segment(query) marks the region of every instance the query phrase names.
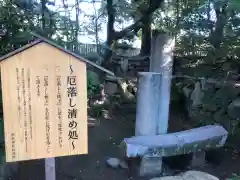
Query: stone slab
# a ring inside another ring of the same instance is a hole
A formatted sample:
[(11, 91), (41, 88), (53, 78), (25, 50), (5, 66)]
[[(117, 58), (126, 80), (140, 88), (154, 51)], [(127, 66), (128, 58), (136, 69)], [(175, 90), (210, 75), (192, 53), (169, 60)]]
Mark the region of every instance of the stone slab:
[(143, 156), (147, 154), (152, 156), (157, 155), (162, 157), (178, 155), (182, 154), (186, 154), (194, 152), (202, 151), (213, 148), (221, 147), (225, 144), (228, 134), (228, 133), (222, 126), (218, 125), (208, 125), (210, 126), (205, 126), (198, 128), (193, 129), (179, 132), (152, 136), (138, 136), (124, 139), (122, 146), (124, 149), (126, 157), (132, 157)]

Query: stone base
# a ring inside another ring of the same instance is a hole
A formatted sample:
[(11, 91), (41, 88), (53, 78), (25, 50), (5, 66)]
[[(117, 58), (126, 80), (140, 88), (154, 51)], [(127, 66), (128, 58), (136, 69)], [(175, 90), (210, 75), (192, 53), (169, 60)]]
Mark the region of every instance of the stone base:
[(187, 171), (187, 172), (180, 174), (176, 176), (168, 176), (156, 178), (150, 179), (153, 180), (219, 180), (218, 178), (210, 174), (204, 172), (198, 171)]
[(205, 151), (201, 151), (199, 152), (194, 152), (192, 157), (191, 166), (192, 167), (197, 167), (201, 166), (205, 164)]
[(157, 176), (161, 175), (162, 171), (162, 157), (156, 156), (145, 155), (142, 159), (140, 164), (139, 175), (140, 177), (153, 176)]
[[(140, 177), (144, 177), (148, 176), (149, 177), (154, 176), (158, 176), (162, 174), (162, 157), (158, 156), (154, 156), (146, 155), (142, 158), (140, 165), (139, 171), (139, 175)], [(205, 152), (203, 151), (199, 151), (201, 152), (194, 152), (192, 156), (190, 167), (197, 167), (201, 166), (205, 164)]]

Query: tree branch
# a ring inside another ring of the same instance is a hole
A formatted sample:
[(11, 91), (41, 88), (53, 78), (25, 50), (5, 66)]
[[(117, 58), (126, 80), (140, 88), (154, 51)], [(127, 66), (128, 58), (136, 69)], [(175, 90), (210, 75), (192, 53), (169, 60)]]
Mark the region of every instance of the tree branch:
[(138, 32), (141, 28), (143, 24), (143, 22), (147, 20), (152, 13), (159, 8), (160, 8), (161, 5), (164, 0), (149, 0), (149, 7), (148, 9), (141, 12), (142, 16), (142, 17), (133, 24), (118, 32), (115, 32), (114, 38), (115, 40), (118, 39), (122, 38), (128, 34), (130, 32)]

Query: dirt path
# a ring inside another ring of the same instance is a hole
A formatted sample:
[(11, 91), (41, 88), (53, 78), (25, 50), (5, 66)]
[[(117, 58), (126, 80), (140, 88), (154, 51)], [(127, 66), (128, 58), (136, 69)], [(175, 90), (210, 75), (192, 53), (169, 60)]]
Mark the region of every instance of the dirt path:
[[(131, 137), (134, 133), (134, 125), (135, 115), (134, 110), (132, 113), (128, 113), (120, 112), (116, 115), (110, 120), (102, 120), (99, 126), (93, 128), (89, 128), (89, 153), (90, 154), (86, 155), (67, 157), (56, 158), (57, 176), (57, 180), (125, 180), (129, 179), (138, 180), (141, 178), (129, 178), (126, 170), (120, 169), (112, 169), (106, 166), (105, 159), (109, 157), (119, 157), (119, 150), (118, 146), (124, 137)], [(227, 151), (225, 155), (225, 159), (224, 159), (222, 164), (218, 166), (207, 166), (198, 169), (208, 172), (223, 179), (227, 176), (229, 177), (234, 172), (240, 172), (240, 158), (236, 156), (233, 159), (232, 152)], [(37, 161), (31, 161), (22, 163), (19, 172), (14, 179), (19, 180), (44, 180), (44, 160), (39, 160)], [(181, 115), (176, 115), (170, 117), (170, 131), (177, 131), (181, 125)], [(144, 180), (149, 178), (142, 178)]]

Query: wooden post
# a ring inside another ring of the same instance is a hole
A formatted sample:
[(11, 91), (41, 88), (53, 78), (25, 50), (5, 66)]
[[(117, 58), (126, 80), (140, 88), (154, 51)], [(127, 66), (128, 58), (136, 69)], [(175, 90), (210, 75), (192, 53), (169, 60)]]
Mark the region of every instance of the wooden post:
[(139, 74), (138, 81), (137, 102), (136, 118), (136, 122), (135, 135), (137, 136), (156, 135), (157, 131), (157, 120), (159, 116), (159, 109), (160, 93), (161, 79), (161, 75), (160, 73), (148, 72), (140, 72)]
[(45, 180), (56, 180), (56, 175), (55, 162), (55, 158), (46, 158), (45, 161)]
[(162, 99), (158, 102), (160, 103), (160, 113), (158, 118), (157, 119), (157, 134), (160, 134), (167, 133), (168, 127), (169, 110), (170, 98), (171, 82), (172, 74), (173, 56), (173, 52), (175, 45), (175, 39), (173, 35), (168, 33), (162, 33), (155, 32), (153, 34), (151, 47), (150, 68), (150, 72), (157, 72), (162, 74), (160, 99)]

